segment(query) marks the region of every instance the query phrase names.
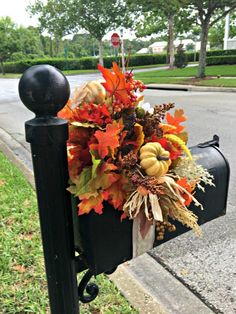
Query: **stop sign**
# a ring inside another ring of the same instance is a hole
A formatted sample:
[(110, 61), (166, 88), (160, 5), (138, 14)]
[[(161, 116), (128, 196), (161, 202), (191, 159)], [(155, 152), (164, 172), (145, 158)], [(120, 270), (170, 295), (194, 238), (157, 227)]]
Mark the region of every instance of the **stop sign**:
[(120, 44), (120, 37), (118, 33), (113, 33), (111, 37), (111, 42), (114, 47), (118, 47)]

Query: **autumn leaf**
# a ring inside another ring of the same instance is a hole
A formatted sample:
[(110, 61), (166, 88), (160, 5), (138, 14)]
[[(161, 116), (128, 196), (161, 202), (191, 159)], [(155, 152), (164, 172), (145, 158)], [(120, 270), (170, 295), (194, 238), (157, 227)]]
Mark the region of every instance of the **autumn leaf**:
[(170, 155), (170, 159), (172, 160), (176, 160), (182, 153), (182, 151), (178, 146), (173, 143), (170, 143), (166, 138), (162, 138), (157, 140), (156, 141), (160, 143), (165, 150), (169, 151)]
[(91, 133), (89, 128), (87, 127), (78, 126), (70, 125), (69, 128), (69, 136), (68, 143), (78, 145), (85, 147), (88, 145), (88, 142), (91, 137)]
[(109, 201), (116, 209), (121, 209), (123, 204), (127, 197), (127, 192), (126, 187), (128, 183), (128, 180), (122, 175), (120, 175), (118, 180), (113, 183), (109, 188), (104, 191), (103, 195), (105, 200)]
[(134, 132), (136, 136), (136, 142), (137, 146), (135, 147), (134, 152), (136, 152), (136, 154), (144, 142), (144, 137), (143, 126), (139, 125), (141, 124), (135, 123), (134, 128)]
[(96, 190), (100, 189), (105, 190), (118, 180), (120, 175), (113, 171), (117, 170), (117, 168), (114, 164), (106, 162), (104, 162), (100, 164), (97, 169), (97, 174), (92, 183), (91, 184), (92, 190)]
[(6, 185), (5, 184), (6, 182), (5, 181), (0, 179), (0, 186)]
[(185, 121), (186, 121), (187, 117), (184, 114), (184, 110), (182, 109), (176, 109), (173, 117), (169, 112), (166, 115), (166, 119), (168, 124), (175, 126), (177, 128), (173, 131), (171, 131), (175, 134), (177, 134), (183, 131), (185, 127), (179, 124), (181, 123)]
[(78, 214), (80, 215), (89, 213), (92, 209), (97, 213), (100, 214), (102, 214), (103, 204), (103, 197), (101, 192), (95, 196), (94, 196), (87, 198), (80, 197), (81, 202), (79, 203), (78, 207), (79, 211)]
[(84, 167), (91, 166), (92, 164), (92, 158), (88, 148), (84, 148), (80, 145), (76, 145), (74, 146), (68, 146), (67, 150), (68, 154), (68, 167), (70, 179), (74, 182), (75, 182), (78, 176), (84, 168)]
[(17, 271), (17, 272), (22, 274), (23, 273), (27, 270), (26, 269), (23, 265), (15, 265), (11, 268), (15, 271)]
[(97, 150), (100, 158), (103, 159), (107, 156), (110, 155), (113, 159), (114, 157), (116, 147), (117, 149), (120, 145), (119, 140), (119, 135), (121, 131), (122, 128), (120, 124), (114, 121), (113, 124), (107, 124), (105, 132), (98, 130), (96, 131), (94, 135), (97, 140), (98, 140), (98, 144), (90, 144), (90, 148), (93, 152), (93, 150)]
[(180, 179), (177, 182), (177, 184), (184, 188), (189, 194), (185, 193), (181, 193), (181, 195), (185, 200), (184, 204), (186, 205), (184, 206), (189, 206), (191, 203), (193, 199), (190, 194), (191, 194), (194, 189), (194, 186), (188, 183), (187, 178), (185, 177)]
[(129, 96), (128, 92), (130, 88), (130, 87), (129, 83), (126, 83), (125, 76), (121, 71), (118, 65), (114, 62), (113, 63), (113, 68), (112, 66), (113, 73), (100, 65), (98, 65), (98, 68), (101, 72), (103, 76), (106, 81), (105, 83), (101, 83), (104, 87), (109, 93), (112, 97), (113, 95), (117, 98), (123, 103), (125, 104), (129, 103)]
[(59, 111), (57, 115), (59, 118), (69, 120), (67, 121), (73, 120), (74, 115), (73, 111), (71, 107), (72, 103), (73, 102), (69, 99), (66, 105)]

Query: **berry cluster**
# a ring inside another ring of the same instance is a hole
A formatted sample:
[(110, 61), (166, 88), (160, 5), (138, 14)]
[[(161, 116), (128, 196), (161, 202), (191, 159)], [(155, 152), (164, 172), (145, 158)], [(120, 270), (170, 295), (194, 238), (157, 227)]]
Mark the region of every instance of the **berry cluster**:
[(157, 221), (156, 224), (156, 228), (157, 234), (156, 239), (158, 240), (162, 240), (164, 239), (164, 235), (166, 230), (169, 232), (173, 232), (176, 231), (176, 227), (174, 225), (167, 221), (162, 221), (164, 222)]

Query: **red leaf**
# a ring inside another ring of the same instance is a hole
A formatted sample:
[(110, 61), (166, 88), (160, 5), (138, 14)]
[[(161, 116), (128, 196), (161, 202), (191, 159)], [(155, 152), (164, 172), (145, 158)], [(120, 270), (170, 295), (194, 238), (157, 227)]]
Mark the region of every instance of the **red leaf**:
[(175, 144), (169, 142), (166, 138), (163, 138), (158, 140), (155, 142), (159, 142), (164, 149), (168, 151), (169, 151), (170, 155), (170, 159), (173, 160), (177, 159), (182, 154), (182, 150), (178, 148)]

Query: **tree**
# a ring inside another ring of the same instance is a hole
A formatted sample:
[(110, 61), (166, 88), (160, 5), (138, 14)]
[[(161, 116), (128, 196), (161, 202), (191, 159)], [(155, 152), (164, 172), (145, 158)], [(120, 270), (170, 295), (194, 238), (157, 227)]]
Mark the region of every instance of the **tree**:
[[(225, 21), (226, 20), (222, 19), (215, 24), (209, 29), (209, 41), (211, 49), (223, 49), (224, 36), (225, 26)], [(230, 13), (230, 22), (229, 37), (232, 38), (236, 36), (236, 11), (234, 14), (233, 11), (231, 15)]]
[(49, 0), (44, 5), (45, 1), (37, 0), (33, 3), (35, 4), (30, 4), (27, 9), (31, 16), (36, 15), (39, 21), (41, 33), (46, 30), (50, 36), (50, 55), (52, 58), (54, 54), (53, 47), (53, 38), (56, 42), (55, 49), (55, 55), (58, 55), (59, 51), (59, 47), (60, 41), (62, 37), (70, 33), (70, 22), (68, 12), (68, 6), (71, 5), (72, 1), (59, 0)]
[(230, 12), (236, 8), (236, 0), (191, 0), (187, 2), (192, 10), (192, 12), (196, 12), (196, 22), (201, 28), (201, 33), (200, 37), (201, 41), (201, 45), (199, 57), (199, 64), (197, 77), (201, 78), (205, 77), (206, 55), (206, 51), (208, 39), (209, 28), (213, 26)]
[(99, 60), (100, 64), (103, 64), (103, 46), (102, 39), (106, 33), (120, 26), (128, 26), (127, 10), (123, 0), (89, 0), (91, 1), (83, 0), (49, 0), (46, 4), (41, 0), (36, 0), (35, 4), (29, 6), (29, 11), (34, 15), (38, 15), (42, 28), (46, 30), (55, 37), (57, 36), (61, 38), (65, 35), (71, 33), (75, 33), (81, 30), (87, 31), (90, 35), (98, 41), (99, 47)]
[(2, 73), (5, 74), (4, 69), (4, 61), (10, 58), (11, 54), (17, 51), (19, 42), (15, 40), (15, 34), (16, 26), (13, 22), (10, 17), (0, 17), (0, 64)]
[[(185, 0), (172, 0), (168, 1), (164, 0), (150, 0), (146, 1), (138, 0), (135, 3), (131, 0), (127, 0), (127, 2), (131, 10), (131, 11), (135, 12), (134, 21), (134, 25), (136, 29), (138, 36), (143, 36), (147, 35), (165, 33), (167, 30), (168, 46), (167, 44), (168, 49), (167, 50), (169, 57), (169, 65), (171, 69), (174, 65), (174, 52), (175, 54), (174, 40), (177, 34), (178, 33), (182, 33), (187, 30), (190, 24), (190, 20), (186, 18), (185, 19), (186, 15), (189, 15), (185, 6)], [(137, 19), (137, 15), (139, 12), (139, 19)]]

